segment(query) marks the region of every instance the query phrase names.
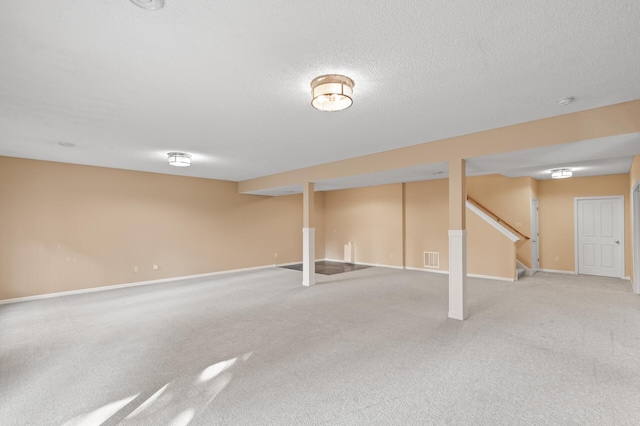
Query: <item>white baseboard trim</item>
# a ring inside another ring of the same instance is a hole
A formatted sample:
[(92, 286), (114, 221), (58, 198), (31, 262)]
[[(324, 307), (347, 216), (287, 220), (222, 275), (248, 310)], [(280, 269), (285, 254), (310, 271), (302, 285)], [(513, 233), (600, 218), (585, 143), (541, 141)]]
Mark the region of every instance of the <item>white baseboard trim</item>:
[(448, 275), (449, 273), (450, 272), (442, 270), (436, 269), (427, 268), (411, 267), (407, 266), (403, 269), (409, 270), (434, 273)]
[[(359, 265), (376, 267), (380, 267), (396, 269), (400, 269), (401, 270), (406, 268), (399, 266), (382, 264), (378, 264), (362, 262), (351, 262), (352, 264)], [(333, 262), (346, 263), (350, 263), (340, 259), (332, 259), (326, 258), (321, 260), (326, 261)]]
[[(555, 273), (564, 274), (577, 275), (577, 272), (573, 271), (558, 270), (546, 269), (539, 269), (539, 271), (544, 272)], [(621, 278), (619, 279), (632, 281), (630, 276), (622, 276), (624, 277), (619, 277)]]
[[(16, 303), (44, 299), (73, 295), (112, 290), (133, 287), (150, 285), (197, 278), (202, 278), (228, 274), (242, 272), (266, 269), (274, 267), (276, 265), (265, 265), (261, 266), (253, 267), (229, 270), (200, 274), (167, 278), (145, 281), (119, 284), (106, 286), (94, 287), (83, 289), (42, 294), (38, 295), (22, 297), (0, 300), (0, 305), (5, 304)], [(295, 262), (291, 264), (301, 263)]]
[(539, 271), (544, 272), (555, 273), (566, 274), (577, 275), (577, 272), (573, 271), (560, 270), (546, 269), (539, 269)]
[(479, 274), (475, 274), (467, 273), (467, 277), (471, 277), (485, 279), (495, 280), (511, 282), (515, 282), (516, 280), (512, 278), (493, 276), (483, 275)]
[[(516, 280), (510, 278), (494, 276), (467, 273), (467, 277), (495, 280), (513, 282)], [(403, 268), (407, 270), (412, 270), (416, 271), (433, 273), (449, 275), (448, 271), (425, 268), (408, 267)]]
[(373, 267), (381, 267), (395, 269), (401, 269), (399, 270), (405, 269), (401, 266), (389, 265), (383, 264), (379, 264), (360, 262), (355, 262), (356, 265), (370, 266)]
[(286, 266), (297, 265), (302, 263), (302, 261), (298, 261), (296, 262), (282, 263), (274, 264), (273, 267), (281, 267)]

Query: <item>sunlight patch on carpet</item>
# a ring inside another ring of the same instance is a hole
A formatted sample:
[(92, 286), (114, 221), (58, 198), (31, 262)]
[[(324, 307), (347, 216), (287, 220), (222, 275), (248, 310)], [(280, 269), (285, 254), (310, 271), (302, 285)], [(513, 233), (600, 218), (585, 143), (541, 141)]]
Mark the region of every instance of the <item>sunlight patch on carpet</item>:
[(85, 414), (83, 414), (72, 419), (63, 424), (63, 426), (95, 426), (103, 423), (140, 395), (140, 392), (138, 394), (107, 404), (95, 410)]

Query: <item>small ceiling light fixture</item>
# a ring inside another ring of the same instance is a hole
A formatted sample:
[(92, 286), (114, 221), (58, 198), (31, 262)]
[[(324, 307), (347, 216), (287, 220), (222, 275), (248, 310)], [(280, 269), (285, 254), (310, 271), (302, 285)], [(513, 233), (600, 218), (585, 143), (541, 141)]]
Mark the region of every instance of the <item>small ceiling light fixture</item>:
[(63, 142), (58, 142), (59, 145), (66, 148), (72, 148), (76, 146), (76, 144), (75, 143), (62, 141)]
[(575, 97), (567, 97), (569, 98), (565, 98), (558, 100), (558, 104), (561, 106), (565, 106), (570, 104), (571, 103), (575, 100)]
[(312, 97), (312, 106), (317, 109), (330, 112), (343, 110), (349, 108), (352, 104), (353, 88), (355, 84), (351, 78), (342, 75), (334, 74), (318, 76), (311, 81)]
[(171, 152), (167, 154), (168, 156), (168, 163), (173, 166), (182, 167), (187, 167), (191, 165), (191, 155), (186, 153), (178, 152)]
[(164, 0), (131, 0), (131, 2), (137, 6), (146, 10), (158, 10), (163, 8), (164, 6)]
[(572, 171), (569, 169), (554, 169), (552, 170), (551, 171), (551, 178), (554, 179), (561, 179), (568, 178), (572, 177)]

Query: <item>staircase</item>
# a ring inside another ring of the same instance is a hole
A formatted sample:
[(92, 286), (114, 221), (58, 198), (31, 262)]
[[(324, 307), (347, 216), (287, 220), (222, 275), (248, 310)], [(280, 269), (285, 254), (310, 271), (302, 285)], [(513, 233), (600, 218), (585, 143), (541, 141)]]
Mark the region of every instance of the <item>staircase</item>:
[[(531, 238), (527, 236), (514, 227), (490, 210), (471, 197), (467, 196), (467, 201), (479, 209), (484, 213), (492, 220), (499, 224), (514, 234), (518, 237), (525, 240), (525, 241)], [(516, 259), (516, 275), (515, 279), (518, 280), (525, 276), (529, 270), (526, 266)]]
[(527, 268), (518, 261), (516, 261), (516, 279), (518, 280), (524, 276), (525, 276), (527, 272)]
[(522, 233), (514, 227), (504, 220), (487, 208), (474, 199), (467, 195), (467, 200), (488, 215), (494, 220), (498, 223), (507, 228), (521, 238), (525, 240), (529, 240), (530, 238)]

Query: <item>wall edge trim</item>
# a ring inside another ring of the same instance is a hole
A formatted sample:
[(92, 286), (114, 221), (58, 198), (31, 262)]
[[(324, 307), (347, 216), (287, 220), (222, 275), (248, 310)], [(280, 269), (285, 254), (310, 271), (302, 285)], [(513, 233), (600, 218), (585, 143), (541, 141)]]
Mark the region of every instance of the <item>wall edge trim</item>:
[[(272, 268), (279, 265), (272, 264), (260, 266), (212, 272), (208, 273), (182, 276), (152, 280), (126, 283), (82, 289), (50, 293), (46, 293), (38, 295), (20, 297), (0, 300), (0, 305), (13, 303), (17, 303), (45, 299), (81, 294), (112, 290), (165, 283), (168, 282), (222, 275), (234, 273)], [(290, 264), (296, 264), (301, 262), (295, 262)], [(281, 264), (279, 266), (283, 266), (287, 264)]]
[[(405, 268), (401, 266), (382, 264), (378, 264), (362, 262), (352, 262), (353, 264), (358, 265), (368, 266), (375, 267), (382, 267), (396, 269), (401, 269), (399, 270), (405, 269)], [(327, 261), (343, 263), (348, 263), (343, 260), (326, 258), (324, 259), (320, 259), (323, 261)]]
[(410, 270), (424, 272), (428, 272), (447, 275), (449, 274), (449, 272), (445, 270), (440, 270), (436, 269), (426, 268), (412, 267), (406, 266), (405, 268), (406, 270)]
[(492, 276), (477, 274), (467, 273), (467, 277), (479, 278), (484, 279), (496, 280), (510, 282), (514, 282), (517, 281), (513, 278), (502, 277), (496, 276)]
[[(467, 277), (486, 279), (504, 281), (511, 282), (515, 282), (516, 280), (511, 278), (495, 276), (483, 275), (479, 274), (467, 273)], [(426, 272), (440, 274), (448, 275), (450, 271), (438, 270), (434, 270), (426, 268), (409, 267), (405, 267), (406, 270), (410, 270), (422, 272)]]
[(542, 272), (557, 273), (566, 274), (577, 275), (577, 272), (573, 271), (560, 270), (548, 269), (540, 269), (538, 270)]

